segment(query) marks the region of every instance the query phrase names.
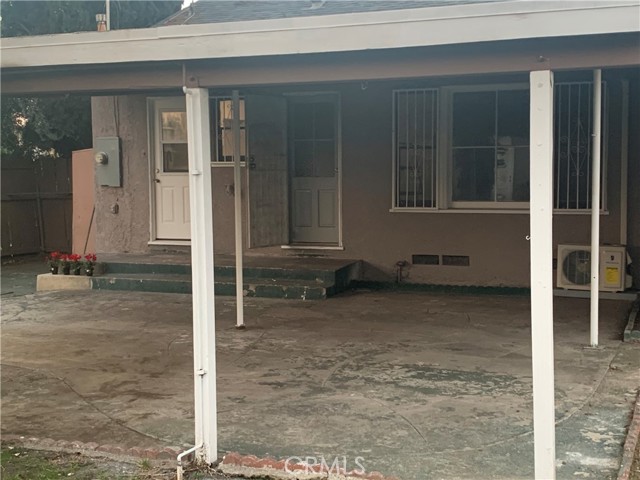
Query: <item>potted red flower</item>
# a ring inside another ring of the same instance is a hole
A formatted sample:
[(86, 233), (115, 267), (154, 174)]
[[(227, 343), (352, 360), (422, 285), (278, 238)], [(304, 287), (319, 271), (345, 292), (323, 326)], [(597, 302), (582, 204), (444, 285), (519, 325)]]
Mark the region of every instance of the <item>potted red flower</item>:
[(48, 258), (49, 267), (50, 269), (50, 273), (54, 275), (58, 274), (58, 272), (60, 264), (60, 257), (61, 255), (59, 251), (53, 251), (55, 252), (51, 252)]
[(70, 273), (71, 264), (70, 262), (69, 255), (65, 253), (61, 253), (59, 257), (59, 269), (61, 269), (63, 274), (65, 275), (69, 275)]
[(70, 264), (70, 269), (73, 273), (75, 275), (80, 275), (82, 266), (82, 261), (81, 263), (82, 256), (78, 254), (71, 254), (68, 256)]
[(85, 272), (87, 276), (93, 276), (93, 274), (97, 258), (96, 254), (91, 253), (86, 255), (85, 256), (85, 263), (84, 261), (85, 268)]

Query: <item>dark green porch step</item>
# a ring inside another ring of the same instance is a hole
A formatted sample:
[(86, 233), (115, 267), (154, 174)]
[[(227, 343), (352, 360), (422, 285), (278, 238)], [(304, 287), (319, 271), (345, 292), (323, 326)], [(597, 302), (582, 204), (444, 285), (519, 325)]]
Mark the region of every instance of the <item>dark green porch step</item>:
[[(310, 283), (322, 282), (333, 283), (346, 287), (352, 278), (352, 271), (356, 262), (336, 268), (315, 268), (296, 266), (255, 266), (245, 265), (243, 269), (244, 278), (265, 279), (301, 280)], [(108, 262), (100, 265), (106, 275), (119, 274), (186, 275), (191, 275), (191, 266), (187, 264), (153, 263)], [(216, 278), (224, 279), (229, 278), (235, 279), (235, 265), (215, 265), (214, 272)]]
[[(191, 276), (182, 274), (144, 273), (107, 273), (102, 276), (96, 276), (92, 278), (92, 288), (104, 290), (135, 291), (170, 293), (191, 293)], [(321, 281), (303, 282), (299, 279), (290, 279), (244, 278), (244, 284), (245, 296), (250, 297), (295, 299), (317, 300), (323, 299), (336, 293), (334, 283)], [(215, 283), (215, 294), (223, 296), (236, 296), (235, 278), (218, 278)]]

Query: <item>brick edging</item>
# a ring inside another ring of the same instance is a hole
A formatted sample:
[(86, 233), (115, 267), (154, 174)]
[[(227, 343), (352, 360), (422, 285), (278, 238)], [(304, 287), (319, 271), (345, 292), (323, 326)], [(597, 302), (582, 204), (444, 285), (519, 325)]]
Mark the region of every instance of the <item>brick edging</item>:
[[(306, 465), (302, 463), (289, 463), (284, 459), (278, 460), (270, 457), (260, 458), (253, 455), (242, 455), (236, 452), (230, 452), (225, 455), (217, 468), (222, 473), (234, 475), (240, 474), (250, 476), (284, 479), (306, 479), (313, 480), (317, 479), (338, 480), (399, 480), (395, 477), (388, 477), (377, 471), (365, 472), (345, 471), (339, 467), (336, 471), (328, 469), (323, 465)], [(285, 465), (289, 470), (285, 470)]]
[(49, 438), (42, 439), (37, 437), (18, 435), (2, 435), (1, 441), (20, 445), (27, 448), (56, 451), (89, 453), (106, 454), (106, 456), (125, 457), (131, 457), (144, 459), (161, 460), (175, 460), (178, 454), (185, 450), (185, 448), (175, 446), (171, 446), (160, 448), (148, 448), (136, 447), (124, 448), (118, 445), (106, 444), (100, 444), (93, 442), (84, 442), (76, 441), (56, 440)]
[(639, 390), (636, 400), (632, 419), (628, 430), (623, 449), (623, 454), (617, 480), (629, 480), (635, 452), (640, 436), (640, 392)]

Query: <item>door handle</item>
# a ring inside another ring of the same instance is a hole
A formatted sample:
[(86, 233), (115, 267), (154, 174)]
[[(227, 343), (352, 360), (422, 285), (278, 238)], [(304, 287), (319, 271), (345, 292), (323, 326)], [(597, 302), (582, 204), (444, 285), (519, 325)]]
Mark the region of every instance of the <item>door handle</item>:
[(249, 158), (249, 168), (251, 169), (255, 169), (256, 167), (255, 157), (252, 154)]
[(161, 183), (161, 181), (157, 178), (154, 179), (155, 183)]

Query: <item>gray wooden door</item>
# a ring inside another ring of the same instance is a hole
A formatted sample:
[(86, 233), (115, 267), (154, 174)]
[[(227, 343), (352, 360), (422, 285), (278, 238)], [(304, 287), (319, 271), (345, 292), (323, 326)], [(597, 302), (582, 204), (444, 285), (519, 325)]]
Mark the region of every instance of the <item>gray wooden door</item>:
[(281, 97), (256, 95), (247, 95), (245, 99), (249, 153), (248, 191), (249, 201), (249, 247), (256, 247), (287, 244), (289, 240), (287, 170), (288, 166), (287, 155), (287, 119), (286, 100)]
[(290, 115), (289, 132), (291, 164), (291, 243), (304, 243), (337, 244), (339, 239), (338, 202), (338, 165), (337, 161), (339, 144), (338, 119), (338, 97), (334, 95), (322, 95), (290, 97)]

